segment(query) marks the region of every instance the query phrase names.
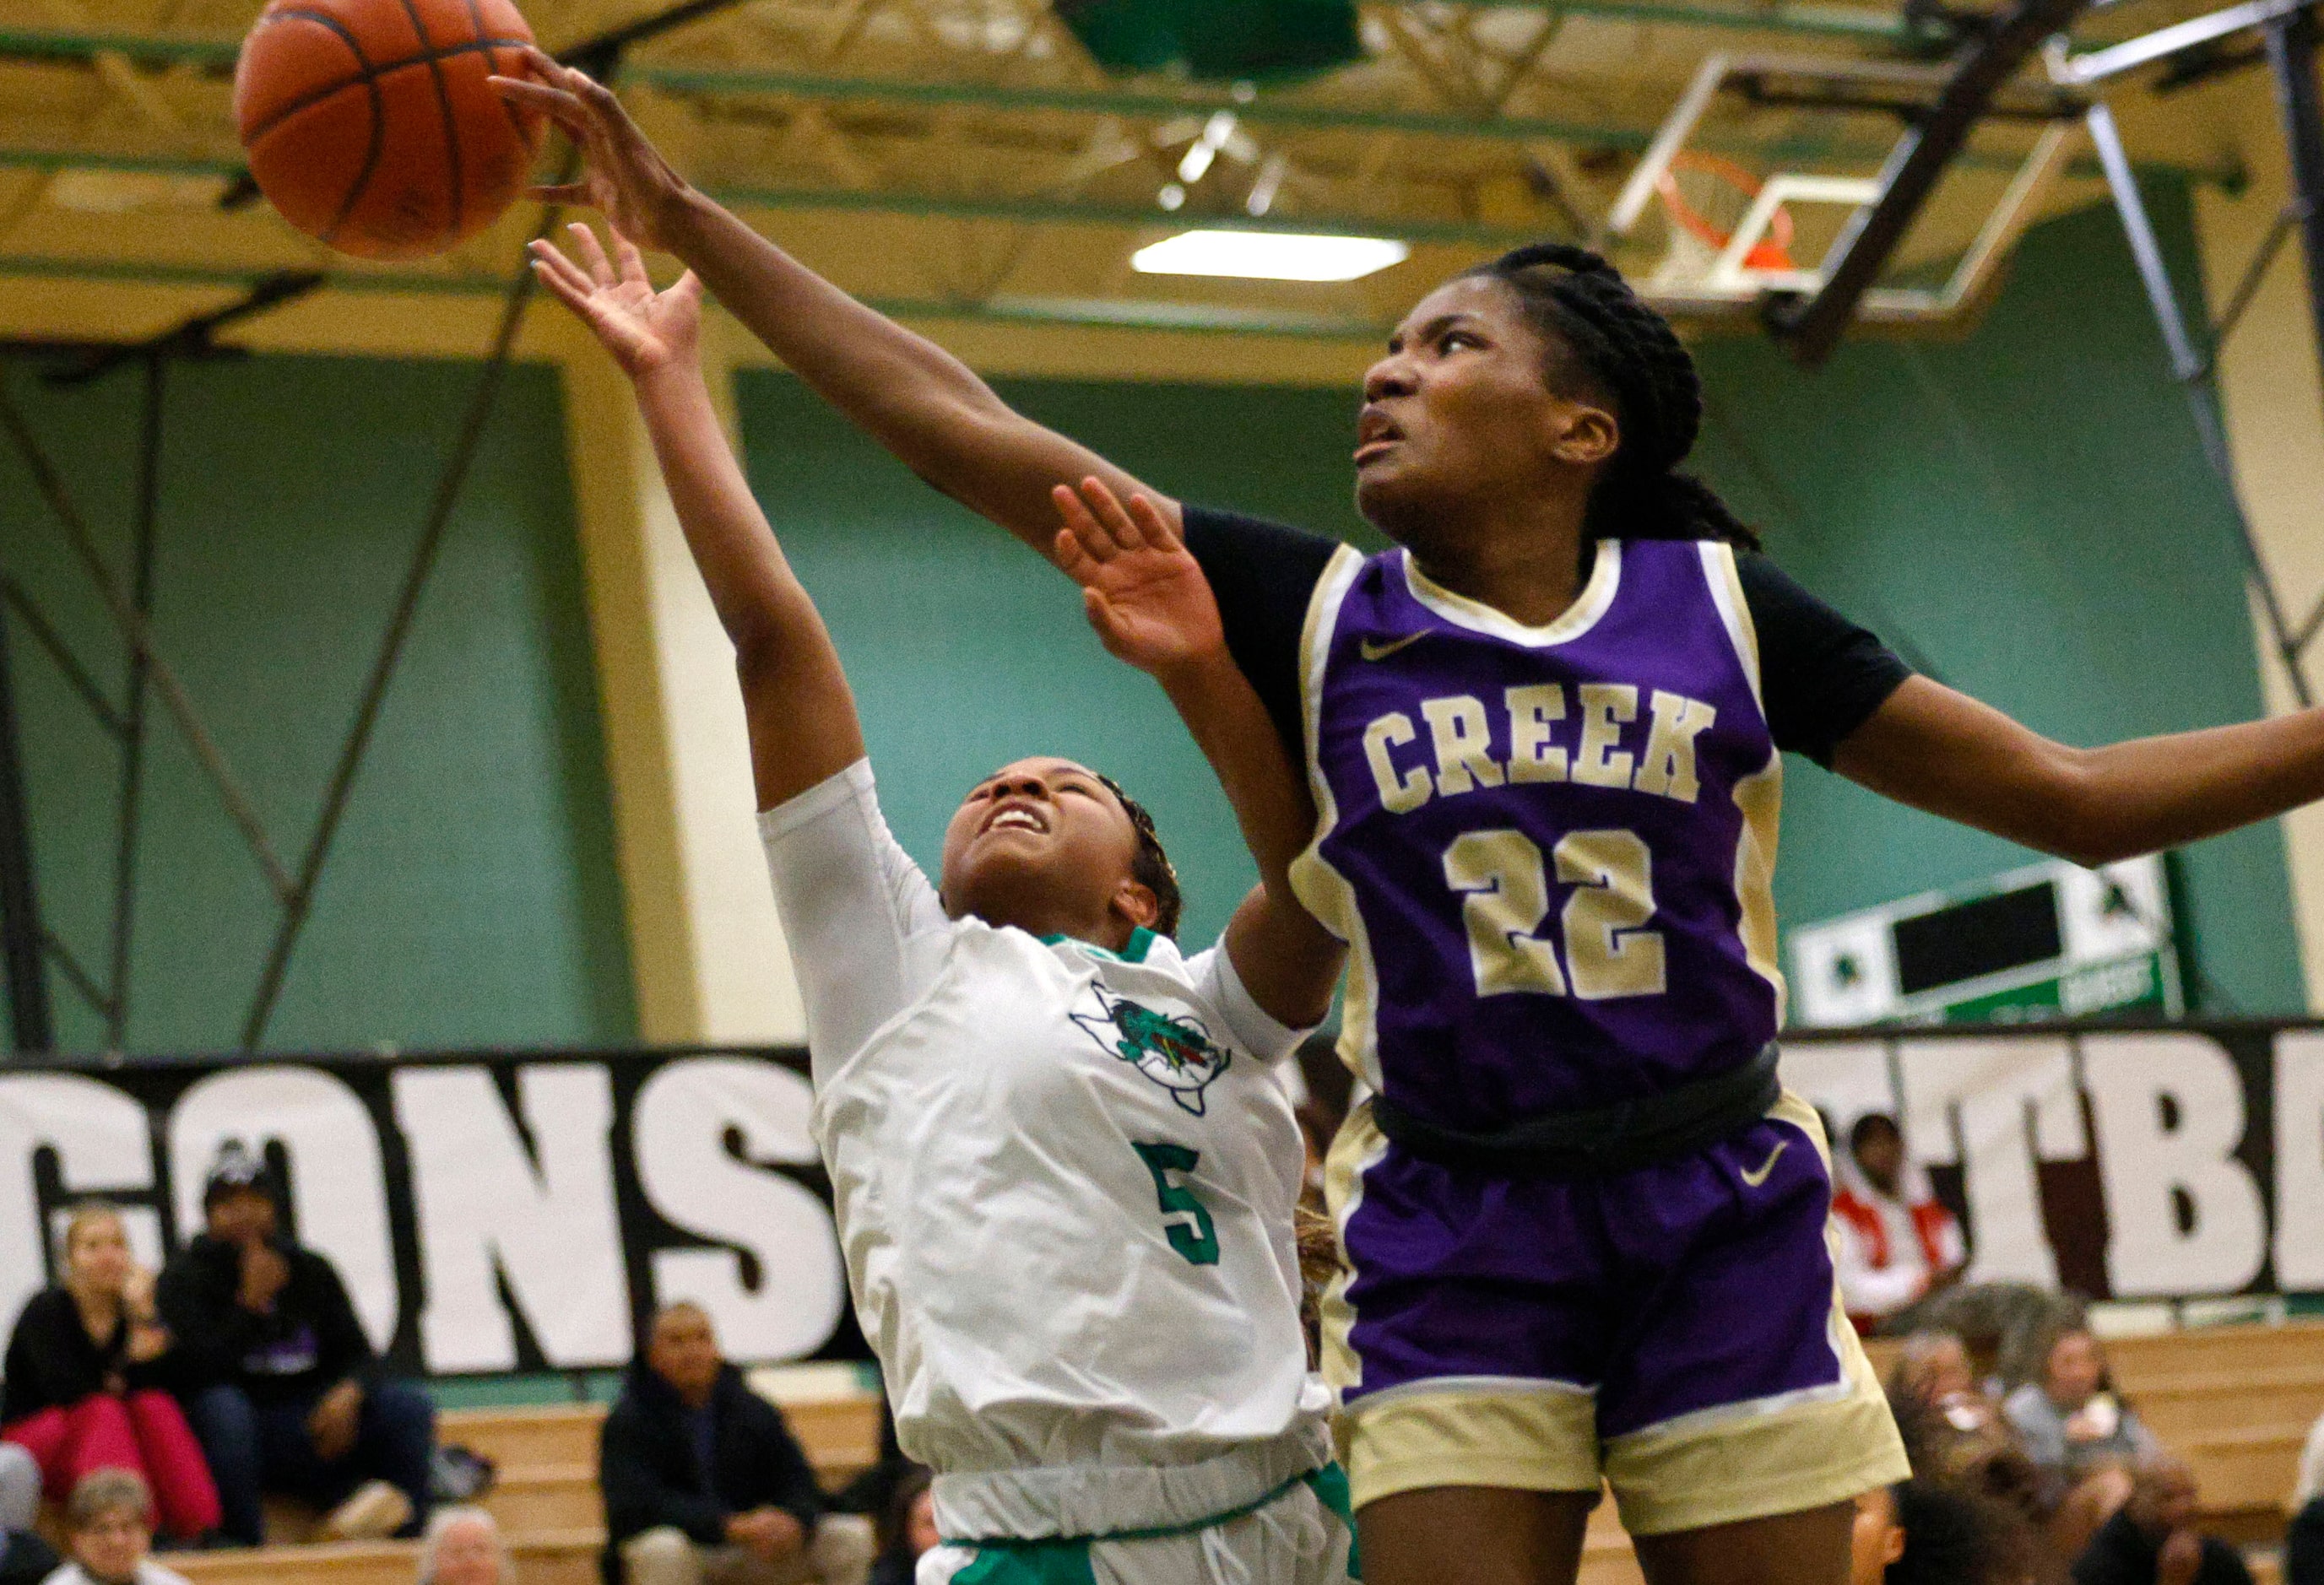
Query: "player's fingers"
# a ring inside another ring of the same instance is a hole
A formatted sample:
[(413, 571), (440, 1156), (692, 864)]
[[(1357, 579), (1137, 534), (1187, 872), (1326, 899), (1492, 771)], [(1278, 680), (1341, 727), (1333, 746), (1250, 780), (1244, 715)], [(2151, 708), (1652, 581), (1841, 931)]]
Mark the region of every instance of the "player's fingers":
[(1056, 564), (1071, 577), (1086, 586), (1088, 579), (1094, 574), (1095, 564), (1091, 560), (1077, 537), (1068, 529), (1060, 528), (1053, 540), (1052, 556)]
[(578, 261), (599, 287), (610, 288), (618, 282), (608, 257), (593, 227), (585, 223), (576, 222), (569, 225), (567, 228), (574, 240), (575, 251), (579, 256)]
[(608, 226), (614, 247), (614, 255), (621, 279), (624, 283), (650, 284), (641, 253), (634, 243), (616, 226)]
[(675, 299), (693, 305), (698, 305), (706, 293), (701, 279), (689, 269), (673, 285), (666, 295)]
[(592, 284), (586, 274), (551, 242), (544, 238), (537, 239), (529, 244), (529, 252), (535, 265), (547, 280), (554, 280), (563, 284), (576, 288), (585, 293), (590, 290)]
[(590, 290), (576, 286), (547, 259), (536, 255), (531, 262), (537, 278), (545, 289), (576, 312), (586, 316), (591, 295)]
[(569, 134), (587, 125), (587, 113), (577, 97), (569, 92), (525, 78), (494, 75), (488, 78), (488, 85), (504, 99), (516, 104), (535, 107), (546, 113)]
[(1060, 485), (1052, 493), (1067, 532), (1073, 535), (1093, 562), (1103, 563), (1111, 560), (1120, 552), (1111, 537), (1081, 498), (1069, 487)]
[(584, 180), (567, 183), (534, 185), (526, 189), (529, 197), (542, 203), (561, 207), (595, 207), (591, 185)]
[(1183, 545), (1183, 539), (1173, 528), (1157, 502), (1143, 493), (1134, 493), (1128, 504), (1129, 512), (1148, 545), (1176, 550)]
[(1083, 480), (1080, 492), (1081, 497), (1115, 546), (1121, 550), (1133, 550), (1142, 548), (1143, 541), (1135, 525), (1111, 488), (1102, 480), (1093, 475)]

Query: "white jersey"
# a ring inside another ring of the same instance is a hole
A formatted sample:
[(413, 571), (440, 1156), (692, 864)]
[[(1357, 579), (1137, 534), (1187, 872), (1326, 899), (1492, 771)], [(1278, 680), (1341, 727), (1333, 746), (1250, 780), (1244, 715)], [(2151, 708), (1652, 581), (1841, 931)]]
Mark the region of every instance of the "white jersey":
[(882, 1364), (902, 1450), (937, 1470), (938, 1525), (953, 1536), (1099, 1535), (1196, 1522), (1250, 1504), (1325, 1461), (1324, 1391), (1306, 1369), (1292, 1217), (1305, 1153), (1276, 1063), (1300, 1039), (1255, 1006), (1220, 946), (1184, 958), (1171, 941), (1140, 931), (1122, 953), (945, 917), (932, 886), (894, 841), (879, 813), (870, 766), (862, 761), (761, 816), (761, 833), (807, 1011), (816, 1096), (812, 1122), (834, 1184), (835, 1216), (859, 1319)]

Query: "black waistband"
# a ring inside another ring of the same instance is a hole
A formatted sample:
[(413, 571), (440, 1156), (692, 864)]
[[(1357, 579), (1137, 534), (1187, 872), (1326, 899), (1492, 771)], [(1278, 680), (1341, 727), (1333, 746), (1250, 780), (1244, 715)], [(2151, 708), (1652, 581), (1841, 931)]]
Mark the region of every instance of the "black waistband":
[(1411, 1154), (1439, 1164), (1512, 1177), (1601, 1178), (1692, 1153), (1748, 1129), (1764, 1116), (1781, 1095), (1776, 1047), (1772, 1042), (1748, 1062), (1725, 1074), (1639, 1100), (1606, 1107), (1536, 1116), (1489, 1132), (1452, 1129), (1422, 1120), (1381, 1094), (1372, 1097), (1373, 1119), (1391, 1141)]

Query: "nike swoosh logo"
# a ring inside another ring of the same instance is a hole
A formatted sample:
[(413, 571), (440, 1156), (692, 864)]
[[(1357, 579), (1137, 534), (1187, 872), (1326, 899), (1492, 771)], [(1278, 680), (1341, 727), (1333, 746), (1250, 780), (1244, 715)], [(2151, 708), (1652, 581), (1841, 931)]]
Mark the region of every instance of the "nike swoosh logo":
[(1386, 643), (1379, 643), (1369, 639), (1361, 640), (1359, 647), (1361, 659), (1368, 662), (1382, 660), (1424, 638), (1430, 636), (1431, 630), (1423, 630)]
[(1781, 1140), (1776, 1143), (1770, 1154), (1756, 1173), (1748, 1170), (1742, 1171), (1739, 1175), (1746, 1185), (1755, 1189), (1764, 1184), (1772, 1172), (1777, 1161), (1788, 1147), (1789, 1140)]

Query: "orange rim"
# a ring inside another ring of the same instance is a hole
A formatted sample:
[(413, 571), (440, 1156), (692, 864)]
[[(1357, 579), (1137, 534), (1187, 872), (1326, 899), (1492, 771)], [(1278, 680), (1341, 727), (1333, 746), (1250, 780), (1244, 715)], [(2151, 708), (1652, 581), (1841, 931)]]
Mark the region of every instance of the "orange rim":
[[(1707, 244), (1723, 251), (1734, 235), (1690, 204), (1679, 189), (1675, 174), (1681, 168), (1707, 175), (1743, 193), (1748, 201), (1757, 197), (1763, 183), (1748, 170), (1719, 155), (1683, 150), (1657, 177), (1656, 190), (1672, 221)], [(1753, 246), (1744, 260), (1745, 267), (1760, 270), (1788, 270), (1794, 267), (1788, 250), (1794, 235), (1792, 217), (1786, 208), (1777, 207), (1771, 217), (1766, 235)]]

